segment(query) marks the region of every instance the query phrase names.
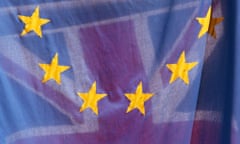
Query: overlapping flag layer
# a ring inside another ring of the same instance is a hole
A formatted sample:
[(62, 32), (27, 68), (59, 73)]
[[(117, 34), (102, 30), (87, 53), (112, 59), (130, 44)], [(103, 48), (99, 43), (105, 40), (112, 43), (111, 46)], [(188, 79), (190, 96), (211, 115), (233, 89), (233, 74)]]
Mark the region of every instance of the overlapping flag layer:
[(235, 20), (235, 8), (230, 9), (234, 2), (222, 2), (218, 0), (113, 0), (26, 0), (22, 1), (4, 0), (0, 2), (0, 99), (0, 144), (114, 144), (199, 144), (238, 143), (239, 128), (238, 95), (238, 50), (234, 24)]

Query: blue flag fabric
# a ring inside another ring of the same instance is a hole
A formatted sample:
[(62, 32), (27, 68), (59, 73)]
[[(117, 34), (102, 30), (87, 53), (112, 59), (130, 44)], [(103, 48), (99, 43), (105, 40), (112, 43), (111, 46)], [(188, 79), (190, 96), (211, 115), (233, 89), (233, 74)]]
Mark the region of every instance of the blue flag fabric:
[[(238, 50), (233, 43), (235, 38), (233, 32), (236, 27), (232, 26), (234, 13), (233, 2), (225, 3), (218, 0), (141, 0), (34, 0), (2, 0), (0, 4), (0, 92), (0, 144), (113, 144), (198, 144), (239, 143), (239, 104), (238, 73), (239, 69)], [(85, 102), (83, 94), (94, 90), (94, 82), (96, 82), (96, 94), (107, 94), (94, 106), (89, 103), (89, 108), (84, 109)], [(210, 19), (224, 17), (224, 21), (211, 27), (212, 22), (209, 23), (203, 36), (199, 37), (200, 32), (204, 26), (196, 19), (206, 17), (211, 7)], [(145, 100), (141, 106), (136, 106), (143, 98), (135, 102), (126, 95), (134, 94), (134, 98), (140, 95), (140, 88), (142, 93), (153, 94), (151, 98)], [(54, 65), (69, 66), (69, 69), (60, 71), (60, 76), (56, 76), (57, 68), (50, 72), (54, 77), (49, 80), (46, 75), (49, 67)], [(31, 23), (31, 19), (39, 19)], [(238, 15), (236, 23), (240, 20)], [(237, 66), (234, 70), (233, 63)], [(236, 46), (240, 45), (236, 40)], [(180, 64), (181, 68), (175, 68)], [(175, 80), (174, 76), (178, 76)]]

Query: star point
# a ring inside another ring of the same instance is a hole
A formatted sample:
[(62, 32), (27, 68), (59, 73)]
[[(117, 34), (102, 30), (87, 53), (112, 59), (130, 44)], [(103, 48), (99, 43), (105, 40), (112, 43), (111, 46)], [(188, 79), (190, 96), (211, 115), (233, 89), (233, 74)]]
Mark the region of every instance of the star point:
[(145, 114), (145, 110), (144, 103), (151, 98), (154, 94), (150, 93), (143, 93), (143, 89), (142, 82), (140, 82), (137, 87), (135, 93), (125, 93), (125, 95), (128, 99), (130, 102), (130, 103), (127, 109), (126, 113), (127, 113), (135, 109), (138, 109), (144, 116)]
[(44, 69), (45, 74), (42, 80), (42, 83), (44, 83), (51, 79), (55, 80), (58, 83), (56, 84), (61, 84), (61, 73), (69, 69), (71, 67), (67, 66), (63, 66), (58, 64), (58, 53), (56, 53), (52, 60), (50, 64), (39, 64), (39, 66), (43, 71)]
[(98, 108), (97, 103), (102, 99), (108, 95), (103, 93), (101, 94), (97, 93), (96, 82), (96, 80), (92, 85), (88, 92), (86, 93), (81, 93), (79, 92), (77, 93), (79, 97), (83, 100), (83, 103), (79, 111), (82, 112), (88, 108), (92, 109), (93, 112), (97, 115), (98, 115)]
[(180, 56), (177, 63), (175, 64), (167, 64), (166, 66), (172, 73), (171, 77), (169, 82), (170, 84), (177, 80), (178, 78), (182, 79), (185, 83), (186, 84), (188, 85), (189, 83), (189, 79), (188, 72), (195, 67), (198, 63), (199, 62), (194, 62), (186, 63), (185, 52), (183, 51)]
[(28, 16), (18, 15), (18, 17), (25, 25), (25, 26), (21, 34), (21, 36), (23, 36), (32, 31), (33, 31), (40, 37), (42, 37), (42, 32), (41, 27), (46, 24), (50, 22), (50, 20), (48, 19), (40, 18), (39, 15), (39, 6), (37, 6), (32, 14), (32, 16)]
[(216, 38), (216, 35), (215, 26), (223, 21), (224, 19), (223, 17), (213, 18), (212, 18), (211, 14), (212, 16), (212, 7), (210, 6), (207, 13), (205, 17), (197, 17), (196, 19), (201, 26), (201, 29), (198, 35), (198, 38), (201, 38), (205, 33), (209, 33), (212, 37)]

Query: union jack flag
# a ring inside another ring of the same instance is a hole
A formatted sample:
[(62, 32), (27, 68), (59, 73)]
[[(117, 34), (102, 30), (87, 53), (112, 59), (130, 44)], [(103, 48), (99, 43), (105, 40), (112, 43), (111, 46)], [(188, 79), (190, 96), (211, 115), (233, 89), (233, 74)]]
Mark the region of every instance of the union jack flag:
[[(227, 63), (223, 63), (221, 58), (225, 56), (221, 43), (224, 39), (224, 23), (217, 24), (214, 28), (216, 38), (212, 37), (213, 31), (209, 31), (199, 39), (199, 32), (203, 26), (197, 19), (205, 17), (209, 11), (212, 17), (223, 17), (222, 9), (224, 5), (219, 1), (203, 0), (26, 0), (22, 1), (4, 0), (0, 2), (0, 88), (1, 92), (0, 99), (0, 144), (7, 144), (155, 144), (216, 144), (221, 142), (224, 105), (226, 88), (224, 83), (228, 78), (223, 68), (227, 68)], [(84, 109), (84, 93), (96, 89), (96, 93), (105, 94), (104, 98), (98, 101), (97, 110)], [(187, 63), (195, 62), (194, 68), (189, 68), (188, 77), (174, 79), (172, 68), (184, 57)], [(55, 63), (64, 66), (68, 66), (68, 70), (61, 73), (58, 81), (53, 79), (44, 81), (47, 69), (42, 65), (49, 65)], [(129, 95), (133, 93), (137, 94), (139, 89), (152, 96), (144, 102), (144, 110), (135, 108), (131, 109)], [(29, 22), (34, 17), (39, 19), (40, 26)], [(233, 129), (237, 131), (237, 118), (233, 119)]]

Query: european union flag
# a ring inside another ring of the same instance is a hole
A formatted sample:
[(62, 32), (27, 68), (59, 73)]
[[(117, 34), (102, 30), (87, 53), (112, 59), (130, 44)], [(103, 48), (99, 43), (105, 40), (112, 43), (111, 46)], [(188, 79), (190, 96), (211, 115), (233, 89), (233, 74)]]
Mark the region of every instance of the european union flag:
[[(226, 50), (226, 45), (231, 43), (233, 36), (227, 37), (231, 30), (229, 15), (231, 3), (227, 4), (218, 0), (86, 0), (8, 0), (2, 0), (0, 4), (0, 112), (0, 144), (7, 144), (162, 144), (207, 144), (230, 143), (230, 135), (235, 143), (239, 143), (238, 136), (239, 115), (238, 110), (238, 75), (236, 81), (229, 80), (233, 73), (231, 50)], [(233, 87), (232, 82), (237, 82)], [(236, 61), (239, 61), (236, 55)]]

